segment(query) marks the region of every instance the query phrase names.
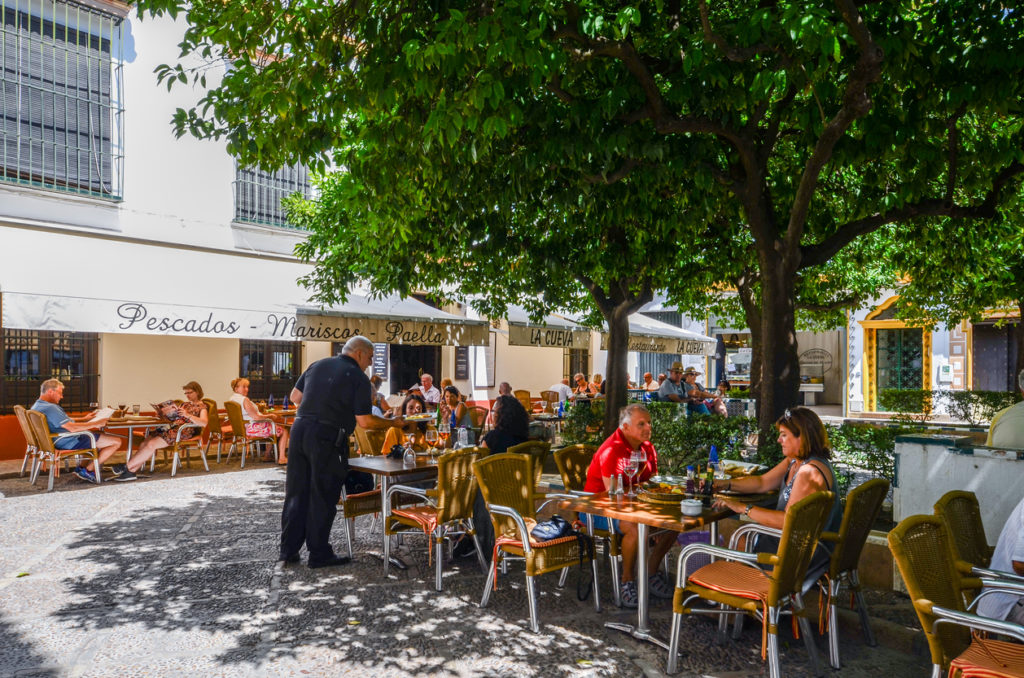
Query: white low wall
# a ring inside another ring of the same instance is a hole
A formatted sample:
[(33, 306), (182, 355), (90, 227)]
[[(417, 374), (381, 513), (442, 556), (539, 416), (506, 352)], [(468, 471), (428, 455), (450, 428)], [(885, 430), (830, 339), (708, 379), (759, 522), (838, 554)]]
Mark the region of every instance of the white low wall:
[(969, 439), (943, 435), (929, 436), (906, 436), (897, 439), (895, 450), (897, 457), (897, 486), (894, 490), (894, 518), (897, 522), (911, 515), (933, 513), (934, 504), (942, 495), (951, 490), (973, 491), (978, 496), (988, 544), (995, 544), (1005, 522), (1024, 494), (1024, 461), (1018, 458), (1024, 450), (1001, 450), (971, 446)]

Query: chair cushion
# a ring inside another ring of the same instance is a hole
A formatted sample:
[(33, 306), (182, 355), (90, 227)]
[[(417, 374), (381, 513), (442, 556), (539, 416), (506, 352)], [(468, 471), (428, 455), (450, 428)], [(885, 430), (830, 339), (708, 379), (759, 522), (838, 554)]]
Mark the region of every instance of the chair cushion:
[(964, 678), (981, 678), (1024, 677), (1024, 646), (994, 639), (982, 639), (976, 637), (964, 652), (951, 662), (950, 673), (951, 677), (958, 669)]
[(390, 512), (393, 517), (404, 518), (421, 527), (425, 534), (429, 535), (434, 531), (437, 526), (437, 508), (427, 505), (417, 505), (398, 509), (394, 509)]
[(719, 560), (700, 568), (688, 577), (688, 584), (692, 584), (738, 597), (754, 600), (766, 601), (769, 587), (771, 582), (764, 571), (757, 567), (735, 561)]

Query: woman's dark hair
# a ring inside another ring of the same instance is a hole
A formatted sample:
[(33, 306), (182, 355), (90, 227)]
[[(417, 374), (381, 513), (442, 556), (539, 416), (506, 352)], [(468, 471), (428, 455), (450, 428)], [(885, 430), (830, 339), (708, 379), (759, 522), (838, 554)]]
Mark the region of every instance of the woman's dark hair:
[(457, 387), (453, 385), (449, 385), (444, 388), (444, 393), (452, 393), (459, 399), (461, 399), (461, 394)]
[[(417, 393), (409, 393), (403, 401), (401, 405), (400, 414), (404, 417), (407, 413), (407, 406), (410, 401), (418, 401), (422, 407), (421, 412), (426, 413), (427, 411), (427, 406), (423, 397)], [(421, 422), (417, 424), (421, 432), (425, 432), (427, 428), (427, 422)]]
[(777, 420), (776, 426), (785, 428), (799, 439), (799, 458), (817, 457), (823, 459), (830, 459), (831, 455), (827, 433), (821, 420), (815, 412), (805, 407), (794, 407), (786, 410), (783, 416)]
[(719, 382), (718, 386), (724, 390), (725, 391), (727, 391), (732, 388), (730, 383), (727, 379), (723, 379)]
[(525, 439), (529, 437), (529, 417), (523, 405), (513, 396), (500, 396), (495, 400), (494, 408), (496, 412), (495, 423), (495, 430), (505, 431), (511, 435)]

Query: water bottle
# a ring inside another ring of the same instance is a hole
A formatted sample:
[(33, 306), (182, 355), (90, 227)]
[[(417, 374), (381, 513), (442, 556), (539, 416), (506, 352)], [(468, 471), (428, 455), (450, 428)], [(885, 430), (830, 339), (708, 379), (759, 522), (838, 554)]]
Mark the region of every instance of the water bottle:
[(686, 494), (691, 496), (696, 494), (696, 475), (694, 466), (688, 465), (686, 469)]
[(709, 464), (717, 465), (719, 462), (717, 446), (713, 444), (710, 447), (709, 460)]
[(267, 405), (269, 409), (273, 409), (274, 405), (274, 398), (272, 394), (272, 392), (268, 397), (267, 401)]
[(563, 417), (564, 415), (565, 407), (565, 403), (564, 399), (559, 401), (558, 411), (557, 413), (559, 417)]
[(461, 427), (458, 429), (457, 444), (457, 448), (463, 448), (468, 446), (468, 432), (465, 427)]
[(288, 410), (289, 406), (289, 402), (288, 397), (286, 394), (284, 397), (283, 404), (283, 408), (284, 410)]

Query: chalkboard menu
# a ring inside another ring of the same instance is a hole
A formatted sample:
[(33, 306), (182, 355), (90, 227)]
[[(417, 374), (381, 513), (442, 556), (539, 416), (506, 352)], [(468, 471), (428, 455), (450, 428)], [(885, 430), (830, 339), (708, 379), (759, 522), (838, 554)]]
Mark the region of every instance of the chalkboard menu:
[(467, 380), (470, 378), (469, 363), (469, 351), (470, 347), (466, 346), (455, 346), (455, 380)]
[(388, 380), (389, 354), (389, 345), (385, 343), (374, 343), (373, 364), (373, 373), (378, 376), (383, 380)]

